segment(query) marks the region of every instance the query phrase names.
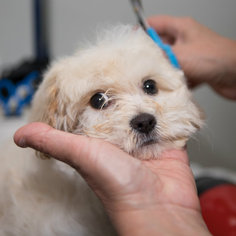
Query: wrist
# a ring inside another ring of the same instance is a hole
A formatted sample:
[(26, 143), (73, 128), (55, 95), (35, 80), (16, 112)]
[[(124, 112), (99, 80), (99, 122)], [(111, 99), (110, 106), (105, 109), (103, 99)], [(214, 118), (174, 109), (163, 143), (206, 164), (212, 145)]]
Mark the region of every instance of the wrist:
[[(220, 71), (218, 72), (220, 75), (219, 81), (215, 81), (218, 83), (226, 87), (231, 87), (232, 85), (236, 85), (236, 41), (221, 36), (217, 42), (218, 48), (217, 47), (218, 52), (215, 57), (216, 57)], [(217, 72), (217, 67), (216, 70)]]
[(152, 208), (143, 210), (138, 209), (138, 210), (121, 211), (110, 214), (111, 219), (115, 226), (119, 235), (124, 236), (132, 235), (141, 236), (145, 235), (154, 236), (170, 235), (177, 236), (199, 235), (204, 236), (209, 236), (210, 234), (204, 222), (200, 212), (196, 210), (192, 209), (186, 209), (182, 207), (169, 205), (171, 206), (161, 206), (156, 208)]
[(209, 81), (209, 84), (216, 92), (229, 99), (236, 100), (236, 52), (236, 41), (222, 37), (221, 37), (217, 44), (218, 45), (219, 45), (218, 49), (218, 53), (216, 57), (216, 66), (215, 70), (216, 74), (213, 80)]
[(236, 41), (234, 40), (226, 39), (226, 43), (227, 45), (226, 49), (227, 49), (225, 53), (225, 58), (222, 58), (223, 62), (224, 61), (226, 62), (224, 63), (226, 72), (225, 76), (225, 80), (227, 84), (229, 87), (234, 86), (236, 86)]

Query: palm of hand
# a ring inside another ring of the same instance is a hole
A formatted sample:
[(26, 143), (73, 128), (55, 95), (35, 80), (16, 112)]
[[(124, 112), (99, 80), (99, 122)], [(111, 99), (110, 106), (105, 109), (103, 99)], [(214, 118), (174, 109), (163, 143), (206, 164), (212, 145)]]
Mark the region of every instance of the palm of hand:
[(162, 206), (167, 205), (175, 207), (179, 207), (188, 208), (194, 210), (200, 211), (199, 201), (197, 197), (195, 184), (192, 172), (187, 162), (187, 157), (185, 153), (180, 153), (183, 155), (178, 155), (178, 159), (174, 158), (164, 157), (159, 160), (154, 160), (144, 163), (146, 167), (147, 167), (151, 170), (153, 174), (157, 176), (157, 180), (158, 182), (156, 188), (156, 202)]
[[(96, 159), (100, 159), (103, 153), (107, 153), (107, 161), (103, 159), (101, 164), (99, 160), (93, 161), (97, 167), (91, 169), (101, 168), (104, 178), (96, 179), (99, 183), (97, 183), (88, 179), (88, 182), (104, 203), (108, 208), (112, 207), (116, 210), (127, 210), (130, 208), (135, 209), (144, 209), (147, 207), (153, 207), (162, 208), (166, 206), (171, 207), (179, 207), (189, 209), (200, 212), (199, 200), (196, 193), (196, 189), (193, 175), (188, 163), (188, 158), (186, 152), (182, 150), (174, 150), (163, 153), (161, 157), (155, 160), (149, 160), (141, 161), (131, 157), (115, 147), (107, 143), (103, 143), (96, 148)], [(105, 189), (101, 189), (101, 182), (103, 182)], [(86, 156), (95, 157), (95, 155), (92, 153)]]

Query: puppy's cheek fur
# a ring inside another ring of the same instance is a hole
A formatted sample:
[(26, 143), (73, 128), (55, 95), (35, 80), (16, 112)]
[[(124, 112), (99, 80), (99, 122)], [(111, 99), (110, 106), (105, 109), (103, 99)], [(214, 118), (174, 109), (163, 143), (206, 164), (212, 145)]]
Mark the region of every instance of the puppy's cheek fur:
[(175, 119), (173, 120), (174, 115), (173, 117), (172, 113), (169, 118), (163, 117), (162, 122), (164, 123), (160, 125), (161, 127), (161, 133), (162, 139), (166, 144), (170, 144), (172, 148), (181, 148), (185, 146), (189, 138), (198, 130), (204, 125), (204, 120), (203, 113), (196, 104), (190, 101), (184, 108), (179, 109), (179, 110), (174, 112), (175, 114)]
[(90, 107), (85, 108), (84, 112), (80, 115), (78, 127), (72, 132), (76, 134), (84, 135), (95, 138), (99, 138), (109, 142), (121, 148), (128, 153), (133, 147), (133, 142), (129, 140), (132, 139), (130, 130), (129, 121), (131, 119), (127, 113), (122, 110), (122, 109), (117, 109), (117, 105), (121, 108), (121, 104), (116, 104), (116, 109), (109, 108), (105, 110), (95, 110)]

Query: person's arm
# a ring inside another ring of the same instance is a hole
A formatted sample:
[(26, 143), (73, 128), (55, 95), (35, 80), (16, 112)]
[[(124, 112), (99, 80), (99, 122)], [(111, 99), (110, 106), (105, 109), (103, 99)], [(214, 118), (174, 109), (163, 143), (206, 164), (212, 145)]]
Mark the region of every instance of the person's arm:
[(188, 158), (185, 150), (173, 150), (163, 153), (157, 160), (141, 161), (130, 156), (113, 145), (100, 140), (90, 138), (76, 135), (56, 130), (45, 124), (39, 123), (32, 123), (18, 130), (14, 137), (15, 143), (21, 147), (32, 147), (70, 165), (80, 173), (101, 200), (111, 220), (119, 235), (128, 236), (132, 235), (139, 236), (177, 235), (184, 236), (210, 235), (204, 222), (200, 212), (200, 207), (193, 176), (188, 163)]
[(155, 16), (148, 19), (151, 26), (154, 27), (164, 40), (171, 45), (189, 82), (190, 86), (194, 87), (202, 83), (207, 83), (218, 93), (227, 98), (236, 100), (236, 40), (232, 40), (224, 37), (214, 32), (190, 18), (185, 18), (166, 16)]

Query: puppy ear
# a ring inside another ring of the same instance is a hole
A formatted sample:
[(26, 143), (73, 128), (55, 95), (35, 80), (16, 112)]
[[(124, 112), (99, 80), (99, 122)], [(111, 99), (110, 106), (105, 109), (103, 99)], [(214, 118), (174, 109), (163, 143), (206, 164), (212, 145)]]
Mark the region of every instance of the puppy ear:
[(65, 70), (63, 61), (61, 61), (52, 66), (52, 68), (45, 74), (44, 78), (35, 95), (33, 100), (30, 118), (30, 121), (34, 121), (43, 122), (48, 124), (54, 128), (68, 132), (72, 132), (73, 127), (74, 123), (74, 120), (71, 115), (67, 115), (72, 105), (72, 103), (64, 91), (65, 90), (61, 91), (61, 81), (66, 81), (66, 77), (63, 73), (64, 69)]
[(44, 77), (44, 78), (35, 95), (32, 103), (32, 107), (30, 117), (30, 121), (34, 122), (37, 121), (46, 123), (55, 128), (56, 126), (55, 114), (57, 113), (59, 89), (57, 85), (57, 74), (55, 69), (53, 69), (48, 72)]
[[(60, 80), (63, 79), (60, 75), (61, 68), (57, 67), (61, 65), (56, 65), (51, 68), (45, 76), (34, 97), (30, 117), (30, 122), (41, 122), (46, 123), (54, 128), (68, 132), (72, 132), (74, 127), (74, 120), (70, 114), (70, 117), (67, 113), (70, 108), (71, 104), (69, 100), (64, 93), (60, 92)], [(37, 153), (37, 155), (44, 159), (49, 157), (41, 153)]]
[(48, 91), (46, 91), (48, 97), (47, 99), (47, 103), (45, 104), (45, 108), (43, 112), (42, 110), (42, 116), (40, 121), (44, 122), (48, 124), (54, 128), (58, 128), (57, 125), (57, 117), (60, 116), (59, 111), (59, 88), (58, 88), (54, 85), (48, 88)]

